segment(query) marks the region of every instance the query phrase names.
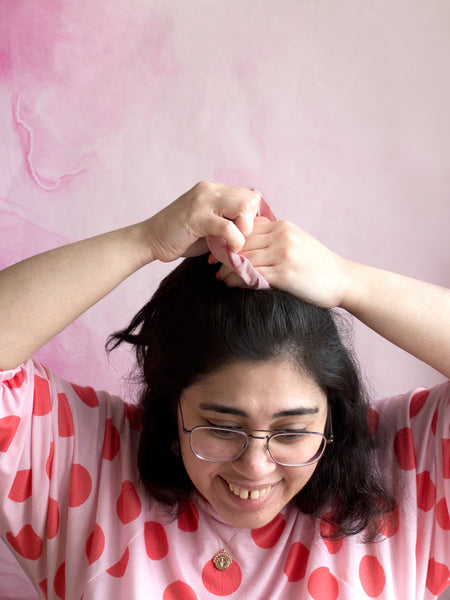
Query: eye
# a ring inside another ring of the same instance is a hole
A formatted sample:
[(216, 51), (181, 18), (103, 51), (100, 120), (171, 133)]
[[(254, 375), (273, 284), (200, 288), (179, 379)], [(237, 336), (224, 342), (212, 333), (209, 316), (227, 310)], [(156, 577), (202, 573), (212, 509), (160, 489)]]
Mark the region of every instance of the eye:
[(272, 439), (273, 442), (279, 443), (284, 445), (289, 444), (299, 443), (303, 441), (308, 438), (307, 432), (299, 431), (286, 431), (282, 433), (277, 433)]
[(243, 435), (240, 431), (236, 431), (231, 429), (225, 429), (217, 426), (213, 426), (207, 430), (208, 434), (213, 437), (218, 439), (234, 441), (235, 440), (242, 439)]

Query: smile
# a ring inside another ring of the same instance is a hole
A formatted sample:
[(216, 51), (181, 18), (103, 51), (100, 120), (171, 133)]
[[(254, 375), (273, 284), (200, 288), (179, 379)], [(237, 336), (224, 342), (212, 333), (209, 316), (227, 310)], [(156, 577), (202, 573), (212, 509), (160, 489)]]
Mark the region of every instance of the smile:
[(266, 495), (272, 488), (272, 486), (265, 488), (257, 490), (250, 490), (244, 489), (234, 485), (235, 484), (228, 483), (228, 486), (231, 492), (242, 499), (247, 499), (254, 500), (262, 497)]

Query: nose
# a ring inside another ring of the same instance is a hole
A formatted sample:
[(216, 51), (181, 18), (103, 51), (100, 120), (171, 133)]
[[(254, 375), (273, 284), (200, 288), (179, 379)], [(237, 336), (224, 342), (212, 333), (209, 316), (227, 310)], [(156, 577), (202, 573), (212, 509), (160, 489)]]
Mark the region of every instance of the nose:
[(260, 481), (266, 476), (276, 470), (277, 465), (272, 459), (267, 449), (267, 440), (263, 438), (259, 438), (251, 437), (246, 449), (239, 459), (235, 460), (233, 464), (235, 471), (249, 480)]

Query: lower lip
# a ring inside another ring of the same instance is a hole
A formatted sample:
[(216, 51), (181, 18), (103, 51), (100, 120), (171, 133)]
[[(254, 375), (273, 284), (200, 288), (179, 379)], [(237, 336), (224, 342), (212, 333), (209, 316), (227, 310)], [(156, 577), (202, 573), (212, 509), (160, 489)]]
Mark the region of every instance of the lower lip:
[(264, 495), (256, 499), (243, 499), (238, 496), (231, 491), (227, 482), (223, 478), (219, 477), (227, 493), (227, 496), (236, 508), (238, 508), (241, 510), (249, 510), (249, 511), (257, 509), (263, 506), (269, 499), (275, 491), (276, 485), (271, 487), (271, 489)]

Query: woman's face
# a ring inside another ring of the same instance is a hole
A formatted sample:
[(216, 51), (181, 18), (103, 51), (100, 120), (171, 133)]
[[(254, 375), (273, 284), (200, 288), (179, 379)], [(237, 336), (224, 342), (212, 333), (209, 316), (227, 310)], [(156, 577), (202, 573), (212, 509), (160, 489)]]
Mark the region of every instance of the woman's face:
[[(200, 425), (211, 425), (275, 431), (280, 430), (298, 429), (324, 433), (327, 416), (327, 396), (311, 377), (303, 375), (290, 361), (273, 361), (264, 362), (235, 362), (206, 376), (184, 390), (180, 400), (186, 429), (191, 429)], [(188, 434), (184, 433), (179, 413), (179, 434), (182, 457), (187, 472), (196, 488), (226, 522), (234, 527), (259, 528), (270, 522), (291, 499), (303, 488), (313, 474), (317, 464), (301, 467), (290, 467), (282, 466), (273, 461), (266, 450), (265, 439), (252, 439), (243, 455), (233, 462), (207, 462), (195, 456), (190, 447)]]

